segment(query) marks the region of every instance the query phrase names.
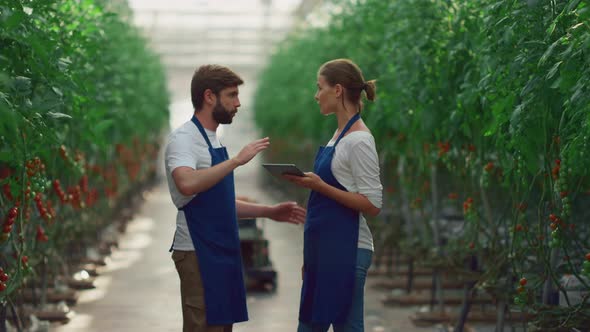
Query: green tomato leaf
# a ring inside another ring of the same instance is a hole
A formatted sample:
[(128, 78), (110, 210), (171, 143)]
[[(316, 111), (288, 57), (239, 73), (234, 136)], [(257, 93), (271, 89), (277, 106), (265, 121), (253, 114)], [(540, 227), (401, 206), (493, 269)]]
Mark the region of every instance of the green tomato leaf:
[(55, 119), (64, 119), (62, 118), (72, 119), (72, 115), (71, 117), (70, 115), (58, 112), (46, 112), (48, 113), (46, 114)]

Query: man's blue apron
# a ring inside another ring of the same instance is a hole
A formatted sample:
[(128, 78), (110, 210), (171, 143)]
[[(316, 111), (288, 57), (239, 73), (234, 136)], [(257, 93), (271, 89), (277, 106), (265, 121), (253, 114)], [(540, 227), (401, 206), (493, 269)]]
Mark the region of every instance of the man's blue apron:
[[(317, 192), (312, 191), (309, 198), (304, 233), (304, 273), (299, 316), (299, 320), (308, 324), (331, 324), (344, 323), (348, 315), (352, 302), (355, 274), (359, 224), (359, 212), (349, 208)], [(360, 115), (356, 114), (347, 124), (337, 139), (334, 145), (330, 147), (320, 147), (315, 159), (314, 172), (326, 183), (342, 190), (347, 191), (336, 179), (331, 170), (332, 161), (336, 146), (352, 125), (359, 119)]]
[[(187, 204), (180, 209), (184, 212), (191, 237), (198, 259), (204, 291), (207, 325), (227, 325), (248, 320), (245, 290), (243, 276), (235, 198), (233, 171), (216, 185), (204, 192), (199, 193)], [(192, 121), (197, 127), (209, 146), (212, 167), (229, 159), (226, 147), (213, 148), (203, 127), (194, 115)]]

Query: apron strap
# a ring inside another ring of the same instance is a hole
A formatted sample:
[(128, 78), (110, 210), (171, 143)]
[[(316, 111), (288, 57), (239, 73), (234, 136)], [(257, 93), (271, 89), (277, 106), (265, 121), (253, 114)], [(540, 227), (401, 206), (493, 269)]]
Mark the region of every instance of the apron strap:
[(202, 135), (207, 143), (210, 149), (213, 149), (212, 145), (204, 129), (204, 128), (197, 118), (193, 114), (191, 121), (195, 124)]
[[(213, 149), (212, 145), (204, 129), (204, 128), (198, 119), (193, 115), (192, 119), (191, 120), (196, 126), (208, 145), (209, 147), (209, 149)], [(185, 207), (181, 207), (177, 209), (180, 211), (183, 211), (183, 208)]]
[(360, 119), (360, 113), (356, 113), (348, 122), (338, 137), (335, 143), (334, 144), (334, 148), (344, 136), (351, 127), (356, 121)]

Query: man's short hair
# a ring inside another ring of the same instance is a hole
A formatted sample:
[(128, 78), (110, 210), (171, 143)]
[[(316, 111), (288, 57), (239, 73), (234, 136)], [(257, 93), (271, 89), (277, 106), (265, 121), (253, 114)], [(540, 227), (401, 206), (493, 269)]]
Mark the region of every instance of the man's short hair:
[(206, 89), (210, 89), (214, 94), (218, 96), (220, 91), (226, 88), (238, 86), (243, 84), (243, 80), (233, 71), (226, 67), (218, 65), (203, 65), (196, 70), (192, 78), (191, 85), (191, 98), (194, 109), (198, 111), (203, 107), (203, 96)]

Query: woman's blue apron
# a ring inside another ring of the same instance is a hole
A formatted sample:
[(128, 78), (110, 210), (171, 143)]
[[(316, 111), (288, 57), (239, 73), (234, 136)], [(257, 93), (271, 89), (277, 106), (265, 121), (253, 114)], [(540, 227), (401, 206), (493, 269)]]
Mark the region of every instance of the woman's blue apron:
[[(312, 191), (309, 198), (307, 210), (307, 218), (304, 231), (304, 273), (299, 316), (299, 320), (308, 324), (336, 324), (345, 322), (351, 306), (353, 294), (359, 226), (359, 212), (349, 208), (317, 192)], [(336, 179), (331, 170), (332, 161), (336, 146), (353, 124), (359, 119), (361, 115), (357, 114), (347, 123), (332, 147), (320, 147), (315, 159), (314, 171), (324, 182), (341, 190), (347, 191)]]
[[(240, 247), (235, 198), (233, 171), (221, 181), (207, 191), (199, 193), (187, 204), (181, 208), (185, 215), (188, 227), (199, 263), (204, 291), (207, 325), (227, 325), (248, 320)], [(229, 159), (226, 147), (213, 148), (203, 127), (194, 115), (192, 121), (197, 127), (209, 146), (212, 167)]]

